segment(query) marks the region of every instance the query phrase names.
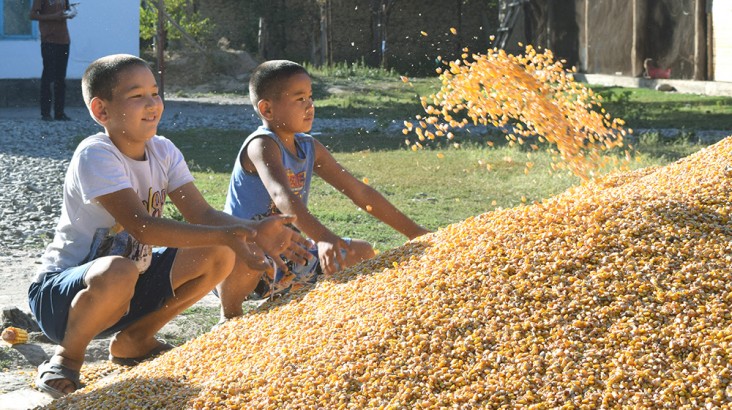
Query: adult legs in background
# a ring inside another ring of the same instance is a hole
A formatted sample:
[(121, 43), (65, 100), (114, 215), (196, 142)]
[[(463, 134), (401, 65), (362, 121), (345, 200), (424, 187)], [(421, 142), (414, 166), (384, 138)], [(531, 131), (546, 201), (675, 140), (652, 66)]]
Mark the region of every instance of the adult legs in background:
[[(51, 106), (53, 100), (54, 111), (54, 115), (56, 119), (64, 120), (69, 118), (65, 114), (65, 91), (66, 87), (65, 82), (70, 46), (65, 44), (41, 43), (41, 52), (43, 63), (43, 69), (41, 78), (40, 101), (41, 115), (44, 120), (51, 120)], [(53, 95), (51, 92), (51, 85), (53, 82)]]

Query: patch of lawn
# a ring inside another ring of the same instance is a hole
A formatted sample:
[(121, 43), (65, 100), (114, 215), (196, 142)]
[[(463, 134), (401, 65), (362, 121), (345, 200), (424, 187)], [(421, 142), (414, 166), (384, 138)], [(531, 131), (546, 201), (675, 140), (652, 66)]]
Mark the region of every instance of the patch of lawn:
[(624, 119), (630, 128), (672, 128), (688, 130), (723, 130), (732, 128), (732, 97), (712, 96), (663, 92), (641, 88), (632, 88), (594, 86), (590, 87), (604, 97), (603, 106), (615, 117)]
[[(383, 134), (352, 131), (333, 136), (323, 136), (323, 142), (329, 146), (337, 160), (359, 179), (368, 178), (369, 183), (412, 219), (433, 230), (500, 207), (507, 208), (542, 200), (562, 192), (571, 186), (582, 182), (576, 177), (565, 173), (548, 174), (550, 158), (544, 151), (532, 152), (499, 144), (494, 148), (488, 148), (478, 136), (456, 148), (446, 144), (415, 152), (405, 148), (401, 138)], [(238, 131), (204, 130), (192, 130), (166, 134), (180, 147), (189, 162), (196, 178), (196, 184), (210, 203), (219, 210), (223, 208), (232, 165), (242, 137)], [(310, 197), (310, 209), (325, 225), (341, 235), (368, 240), (381, 251), (403, 244), (405, 240), (401, 235), (354, 205), (343, 195), (316, 177)], [(649, 138), (640, 140), (638, 161), (632, 164), (633, 168), (661, 165), (693, 153), (703, 146), (684, 141), (665, 143)], [(536, 164), (528, 174), (523, 173), (527, 160)], [(167, 211), (170, 216), (181, 218), (171, 205)], [(206, 143), (196, 142), (204, 138)]]

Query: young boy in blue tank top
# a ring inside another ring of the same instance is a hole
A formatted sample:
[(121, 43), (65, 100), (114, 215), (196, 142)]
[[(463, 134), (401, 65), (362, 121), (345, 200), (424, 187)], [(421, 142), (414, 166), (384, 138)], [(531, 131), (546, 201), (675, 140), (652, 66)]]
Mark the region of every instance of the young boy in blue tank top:
[[(262, 126), (246, 138), (235, 161), (224, 211), (240, 218), (259, 219), (279, 212), (296, 216), (295, 226), (313, 242), (312, 252), (317, 255), (317, 262), (304, 267), (296, 266), (286, 276), (280, 270), (275, 277), (274, 292), (286, 292), (290, 287), (315, 282), (315, 268), (327, 275), (376, 255), (371, 245), (364, 240), (342, 238), (322, 224), (307, 208), (307, 204), (313, 172), (348, 197), (357, 205), (410, 239), (423, 235), (429, 231), (411, 220), (374, 189), (353, 176), (336, 160), (324, 145), (306, 133), (311, 130), (314, 117), (311, 77), (303, 67), (291, 61), (273, 59), (257, 67), (250, 77), (249, 94), (253, 107), (262, 120)], [(224, 319), (242, 315), (242, 303), (255, 289), (245, 284), (246, 274), (231, 275), (217, 287), (221, 300)], [(264, 293), (271, 288), (264, 274), (256, 293)]]

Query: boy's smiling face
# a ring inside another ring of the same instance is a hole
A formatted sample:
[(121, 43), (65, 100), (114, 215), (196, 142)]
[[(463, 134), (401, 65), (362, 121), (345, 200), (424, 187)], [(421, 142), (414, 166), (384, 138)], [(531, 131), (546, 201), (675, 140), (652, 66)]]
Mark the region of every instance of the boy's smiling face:
[(312, 96), (312, 83), (309, 75), (304, 73), (299, 73), (290, 77), (282, 87), (281, 91), (278, 96), (268, 102), (268, 109), (265, 115), (269, 128), (278, 133), (293, 134), (311, 131), (315, 111)]
[(123, 143), (133, 146), (142, 145), (156, 134), (158, 125), (164, 108), (162, 100), (158, 93), (158, 89), (156, 80), (150, 69), (144, 66), (135, 65), (127, 68), (117, 74), (117, 83), (113, 89), (111, 100), (92, 99), (92, 110), (96, 118), (105, 128), (108, 134), (119, 148), (124, 151), (119, 145)]

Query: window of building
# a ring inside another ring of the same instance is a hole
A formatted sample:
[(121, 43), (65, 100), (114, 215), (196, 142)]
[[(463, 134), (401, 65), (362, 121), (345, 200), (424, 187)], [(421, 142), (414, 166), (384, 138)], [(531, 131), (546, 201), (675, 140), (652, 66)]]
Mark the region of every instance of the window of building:
[(0, 38), (30, 38), (34, 36), (34, 26), (28, 16), (31, 6), (32, 0), (0, 0), (2, 6), (0, 9)]

